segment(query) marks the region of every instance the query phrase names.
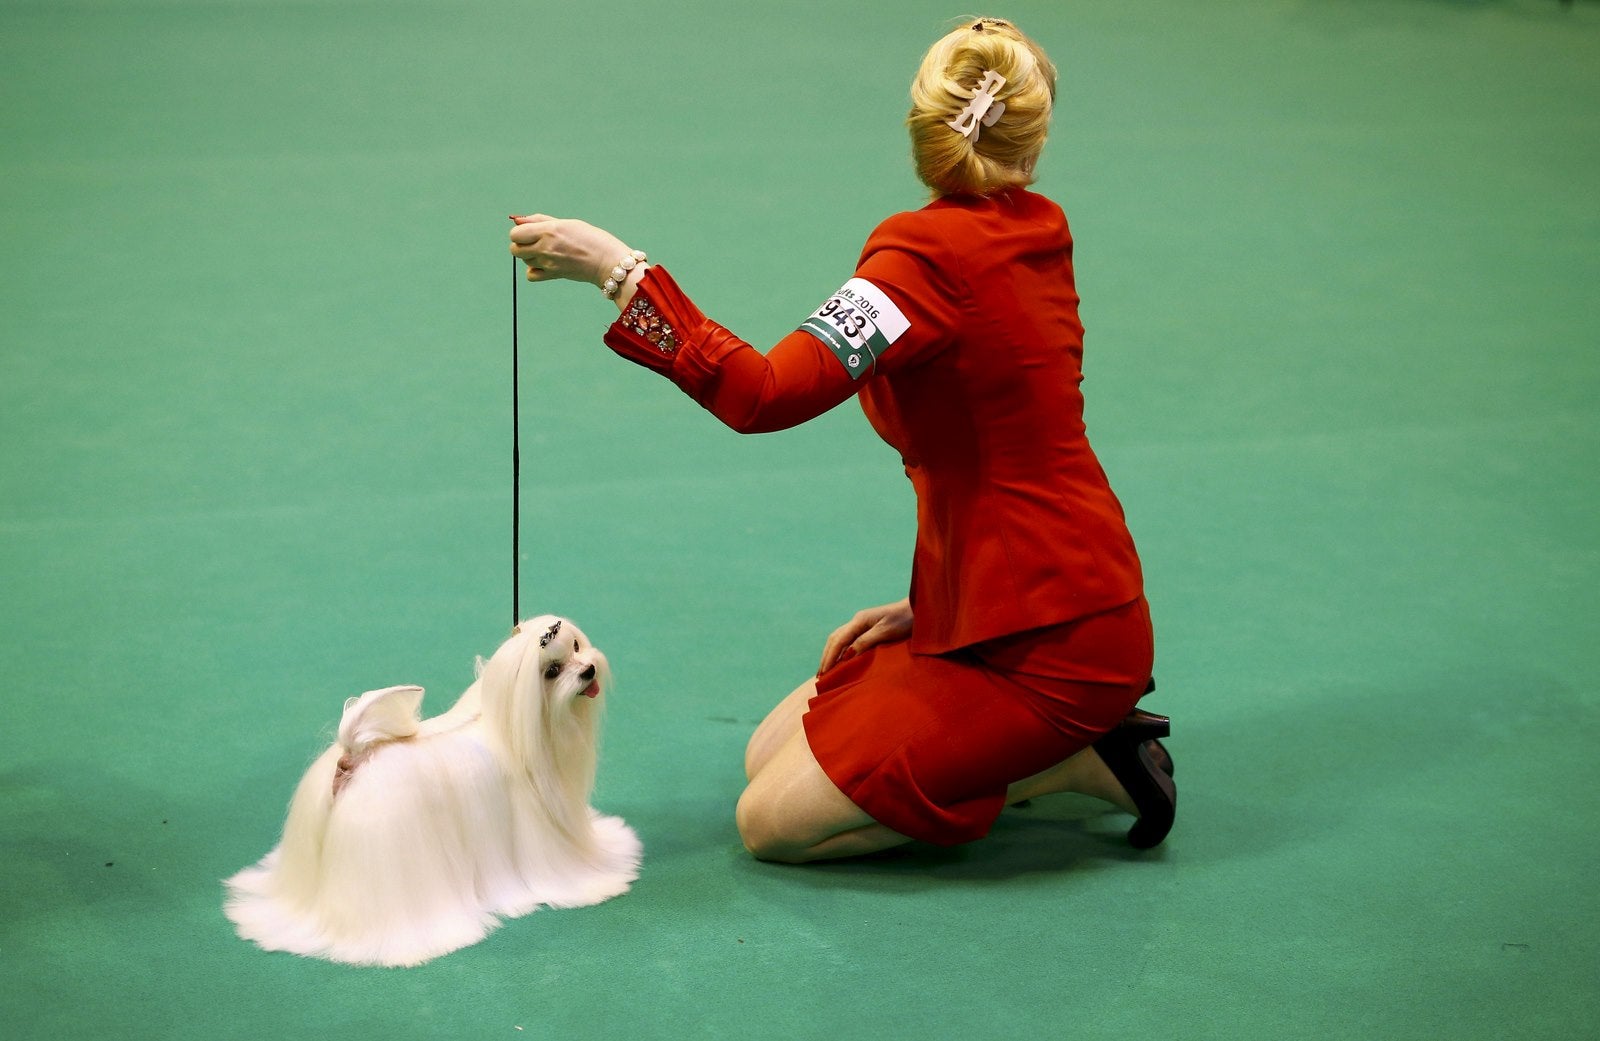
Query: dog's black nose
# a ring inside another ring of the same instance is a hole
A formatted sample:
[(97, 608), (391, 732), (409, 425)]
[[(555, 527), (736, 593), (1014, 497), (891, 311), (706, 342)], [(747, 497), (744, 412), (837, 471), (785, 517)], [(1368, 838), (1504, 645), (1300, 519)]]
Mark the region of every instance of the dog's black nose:
[(596, 673), (596, 667), (592, 664), (583, 670), (583, 671), (580, 675), (584, 681), (589, 681), (593, 679)]

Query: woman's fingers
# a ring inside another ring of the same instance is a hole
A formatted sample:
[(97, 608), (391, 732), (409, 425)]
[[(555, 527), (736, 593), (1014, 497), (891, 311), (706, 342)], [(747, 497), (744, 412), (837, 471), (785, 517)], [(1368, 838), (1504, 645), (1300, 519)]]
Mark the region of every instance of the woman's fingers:
[(609, 248), (613, 236), (583, 221), (536, 215), (514, 218), (517, 222), (510, 232), (512, 254), (540, 272), (537, 276), (530, 274), (531, 281), (565, 279), (600, 284), (610, 269), (602, 257), (614, 253), (621, 257), (622, 247)]
[(519, 248), (535, 248), (540, 241), (546, 237), (545, 229), (538, 225), (521, 224), (513, 228), (510, 234), (513, 249)]
[(517, 225), (510, 231), (511, 253), (518, 258), (528, 262), (531, 267), (545, 268), (550, 266), (548, 262), (559, 247), (559, 237), (552, 225), (554, 219), (540, 214), (529, 216), (512, 216)]
[(826, 640), (819, 666), (818, 675), (826, 671), (836, 664), (841, 650), (845, 646), (840, 639), (837, 631)]
[(512, 255), (526, 264), (526, 281), (539, 282), (561, 277), (560, 273), (552, 267), (553, 256), (550, 251), (549, 235), (551, 218), (541, 214), (509, 216), (515, 225), (510, 233), (510, 251)]
[(826, 671), (834, 665), (853, 656), (870, 644), (860, 647), (855, 646), (865, 634), (873, 628), (876, 619), (867, 612), (863, 611), (857, 613), (850, 621), (836, 629), (826, 641), (819, 673)]
[(865, 632), (858, 636), (848, 647), (848, 656), (853, 656), (859, 654), (872, 647), (882, 643), (889, 642), (895, 638), (893, 627), (881, 619)]
[(859, 611), (849, 622), (835, 630), (825, 643), (819, 675), (835, 665), (880, 644), (905, 639), (910, 635), (912, 627), (912, 614), (908, 599)]
[(843, 659), (844, 653), (864, 629), (858, 625), (858, 618), (837, 629), (826, 639), (818, 674), (826, 671)]
[(581, 220), (534, 214), (526, 216), (512, 215), (514, 226), (510, 231), (511, 253), (542, 273), (537, 277), (529, 276), (534, 281), (565, 279), (601, 285), (628, 251), (620, 239), (605, 230)]

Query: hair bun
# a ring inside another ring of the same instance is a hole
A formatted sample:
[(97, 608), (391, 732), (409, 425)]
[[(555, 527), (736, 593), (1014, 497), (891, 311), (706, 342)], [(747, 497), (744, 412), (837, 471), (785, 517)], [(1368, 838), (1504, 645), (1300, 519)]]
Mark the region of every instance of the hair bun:
[[(912, 106), (907, 118), (918, 177), (937, 194), (986, 194), (1034, 182), (1034, 167), (1046, 140), (1055, 91), (1056, 69), (1040, 47), (1009, 22), (986, 18), (964, 25), (936, 42), (925, 55), (911, 86)], [(998, 118), (964, 132), (963, 114), (970, 108), (980, 87), (994, 83), (990, 73), (1004, 81), (991, 94)]]

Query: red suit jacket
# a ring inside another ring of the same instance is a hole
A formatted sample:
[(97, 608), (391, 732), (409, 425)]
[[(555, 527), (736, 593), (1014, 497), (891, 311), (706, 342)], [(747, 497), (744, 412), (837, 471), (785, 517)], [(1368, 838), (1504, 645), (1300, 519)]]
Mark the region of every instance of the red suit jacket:
[(1131, 602), (1143, 594), (1140, 566), (1122, 510), (1085, 436), (1081, 386), (1082, 333), (1071, 260), (1072, 240), (1060, 207), (1019, 188), (988, 198), (939, 198), (922, 210), (894, 215), (872, 232), (852, 279), (765, 356), (702, 314), (662, 267), (652, 267), (605, 340), (620, 355), (661, 372), (727, 425), (744, 433), (780, 429), (814, 418), (854, 394), (879, 435), (899, 452), (915, 490), (918, 514), (911, 586), (914, 653), (939, 654), (993, 638), (1069, 621)]

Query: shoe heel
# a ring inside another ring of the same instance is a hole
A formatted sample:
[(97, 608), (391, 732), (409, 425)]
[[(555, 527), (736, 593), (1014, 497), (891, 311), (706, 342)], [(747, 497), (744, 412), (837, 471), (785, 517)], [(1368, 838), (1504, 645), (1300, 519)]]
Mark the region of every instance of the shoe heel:
[(1150, 749), (1154, 765), (1170, 777), (1175, 772), (1171, 755), (1159, 739), (1170, 736), (1170, 718), (1134, 708), (1119, 725), (1117, 732), (1127, 734), (1130, 740), (1144, 744)]
[(1121, 725), (1101, 738), (1093, 747), (1104, 763), (1128, 794), (1138, 811), (1138, 819), (1128, 832), (1128, 842), (1137, 849), (1153, 848), (1164, 840), (1174, 823), (1177, 795), (1176, 788), (1169, 769), (1165, 769), (1156, 761), (1155, 752), (1159, 748), (1168, 768), (1172, 762), (1155, 738), (1170, 736), (1170, 718), (1136, 710)]
[(1141, 810), (1140, 818), (1131, 826), (1127, 837), (1131, 846), (1140, 850), (1153, 848), (1163, 842), (1175, 822), (1177, 794), (1175, 783), (1170, 773), (1159, 768), (1152, 758), (1150, 745), (1140, 745), (1137, 750), (1138, 759), (1145, 768), (1145, 775), (1160, 793), (1160, 798), (1137, 804)]

